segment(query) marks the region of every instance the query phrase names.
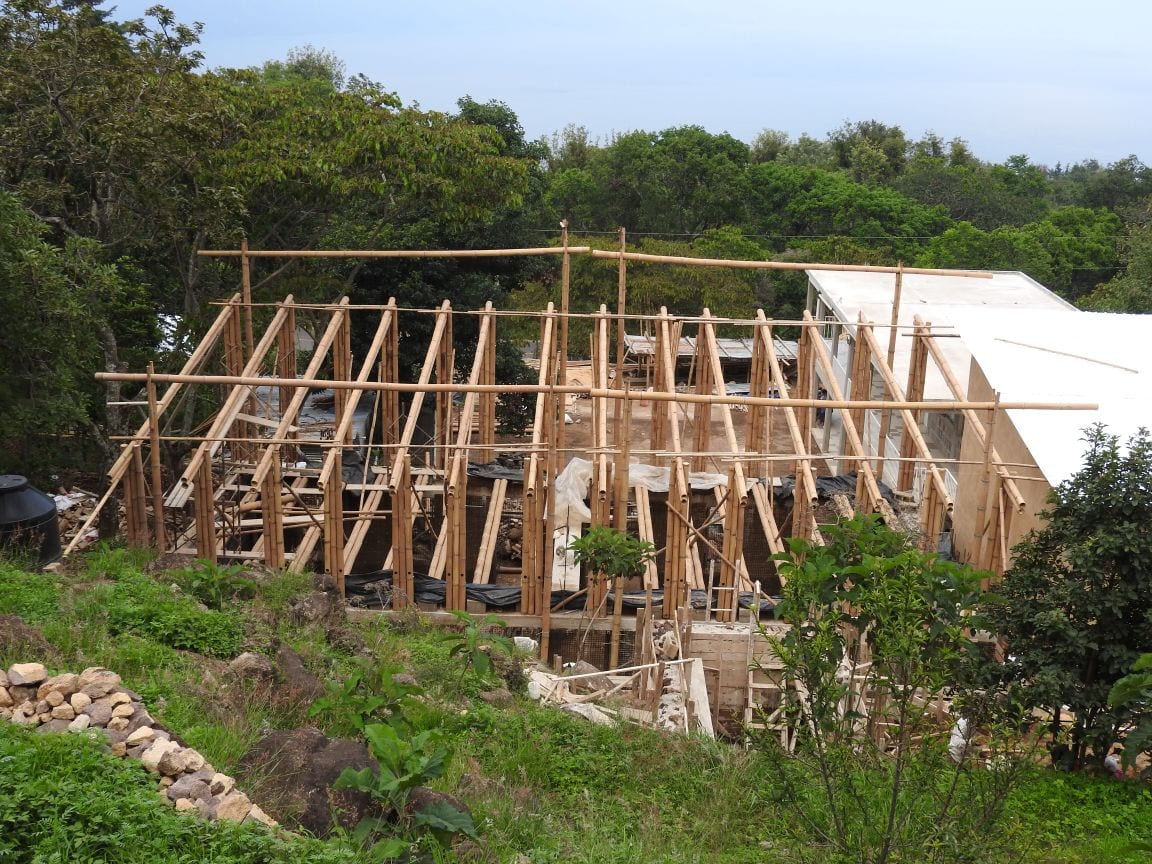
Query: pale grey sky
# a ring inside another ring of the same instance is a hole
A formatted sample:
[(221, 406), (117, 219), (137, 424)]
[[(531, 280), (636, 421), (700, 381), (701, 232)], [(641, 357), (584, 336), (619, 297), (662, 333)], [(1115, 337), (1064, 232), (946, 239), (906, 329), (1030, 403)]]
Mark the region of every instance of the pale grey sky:
[[(1074, 4), (1065, 0), (905, 0), (794, 2), (771, 0), (583, 0), (568, 4), (497, 0), (444, 0), (424, 3), (359, 0), (166, 0), (180, 21), (204, 23), (202, 46), (207, 67), (258, 65), (307, 43), (341, 56), (350, 74), (361, 72), (424, 108), (451, 111), (460, 95), (504, 101), (517, 113), (530, 138), (548, 135), (568, 124), (585, 125), (593, 135), (694, 124), (749, 141), (765, 127), (822, 137), (845, 120), (875, 119), (900, 126), (914, 139), (930, 129), (944, 138), (966, 137), (978, 157), (999, 162), (1017, 152), (1048, 165), (1094, 158), (1107, 163), (1133, 153), (1152, 163), (1152, 64), (1149, 60), (1152, 6), (1147, 0), (1106, 0)], [(149, 2), (117, 2), (116, 18), (138, 17)]]

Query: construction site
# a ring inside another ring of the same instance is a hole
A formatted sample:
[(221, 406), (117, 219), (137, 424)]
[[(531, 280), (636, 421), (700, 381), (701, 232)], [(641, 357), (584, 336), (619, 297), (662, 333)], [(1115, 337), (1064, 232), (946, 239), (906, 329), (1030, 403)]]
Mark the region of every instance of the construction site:
[[(977, 289), (987, 273), (862, 266), (675, 258), (568, 245), (566, 236), (558, 247), (449, 251), (327, 251), (219, 250), (200, 254), (238, 260), (242, 282), (177, 373), (111, 372), (96, 377), (141, 390), (134, 404), (144, 417), (110, 471), (108, 490), (66, 551), (71, 553), (107, 503), (121, 499), (128, 542), (212, 561), (328, 573), (356, 616), (392, 615), (414, 605), (433, 617), (459, 611), (498, 614), (511, 631), (537, 637), (542, 662), (590, 661), (617, 676), (601, 692), (633, 689), (636, 705), (649, 706), (669, 664), (691, 662), (676, 686), (714, 722), (724, 712), (749, 719), (754, 708), (779, 698), (761, 629), (781, 588), (774, 557), (787, 551), (790, 537), (821, 543), (821, 525), (866, 512), (915, 535), (924, 550), (953, 549), (953, 511), (963, 506), (978, 529), (962, 542), (962, 559), (994, 574), (1007, 566), (1012, 518), (1043, 503), (1025, 500), (1016, 481), (1036, 467), (1002, 459), (992, 441), (1006, 411), (1092, 409), (1090, 404), (969, 401), (938, 342), (954, 335), (918, 318), (912, 327), (899, 323), (901, 280), (910, 275), (964, 277)], [(458, 258), (549, 255), (560, 258), (559, 302), (530, 313), (497, 309), (407, 308), (394, 298), (382, 304), (252, 302), (250, 268), (256, 258)], [(829, 322), (808, 312), (797, 320), (775, 320), (763, 311), (744, 319), (629, 311), (628, 263), (686, 267), (857, 271), (890, 276), (893, 296), (890, 320), (856, 322), (849, 351)], [(650, 542), (657, 552), (642, 577), (614, 582), (581, 570), (568, 545), (590, 526), (607, 526)], [(618, 304), (591, 314), (570, 311), (572, 257), (590, 256), (618, 270)], [(957, 490), (958, 457), (933, 451), (923, 431), (932, 412), (958, 412), (982, 451), (964, 463), (977, 481)], [(514, 320), (539, 334), (526, 353), (537, 380), (528, 384), (497, 380), (496, 334)], [(174, 435), (167, 420), (196, 392), (215, 394), (217, 409), (194, 435)], [(507, 399), (528, 403), (531, 421), (523, 435), (498, 432)], [(928, 370), (950, 382), (952, 400), (924, 399)], [(401, 338), (418, 318), (432, 338), (417, 344)], [(161, 457), (166, 444), (187, 452), (176, 472)], [(911, 357), (900, 381), (894, 371), (897, 345)], [(353, 356), (353, 332), (371, 335), (364, 352)], [(467, 346), (454, 341), (453, 330), (469, 332)], [(835, 374), (837, 355), (850, 377)]]

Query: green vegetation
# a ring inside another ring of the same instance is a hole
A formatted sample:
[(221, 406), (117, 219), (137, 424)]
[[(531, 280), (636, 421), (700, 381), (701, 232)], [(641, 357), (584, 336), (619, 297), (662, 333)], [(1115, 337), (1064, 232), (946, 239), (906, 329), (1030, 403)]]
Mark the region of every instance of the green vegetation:
[[(314, 711), (275, 692), (230, 685), (220, 660), (164, 643), (162, 631), (112, 632), (109, 599), (123, 584), (136, 605), (196, 604), (170, 571), (147, 575), (140, 555), (108, 548), (88, 556), (82, 569), (54, 577), (0, 565), (0, 614), (19, 614), (49, 642), (47, 661), (55, 672), (102, 664), (123, 674), (126, 684), (143, 695), (154, 715), (254, 793), (270, 778), (245, 775), (237, 761), (266, 731), (317, 724), (329, 734), (357, 736), (359, 723), (390, 739), (376, 749), (393, 767), (381, 796), (402, 795), (411, 775), (461, 799), (471, 810), (479, 848), (493, 861), (569, 862), (714, 862), (742, 864), (802, 861), (827, 864), (844, 860), (795, 816), (789, 800), (809, 802), (813, 814), (827, 813), (825, 787), (805, 759), (783, 760), (775, 751), (665, 735), (641, 727), (602, 728), (522, 698), (499, 709), (478, 699), (479, 679), (460, 687), (460, 665), (443, 633), (413, 618), (348, 627), (364, 646), (354, 654), (316, 626), (301, 626), (289, 618), (289, 599), (309, 587), (298, 574), (252, 574), (255, 596), (225, 602), (225, 613), (243, 625), (242, 649), (268, 650), (274, 639), (297, 650), (311, 670), (330, 685)], [(122, 861), (342, 861), (365, 855), (356, 836), (319, 841), (274, 837), (260, 827), (207, 825), (174, 813), (161, 804), (143, 770), (105, 754), (84, 736), (38, 736), (0, 723), (0, 852), (10, 860), (100, 860), (113, 841)], [(1152, 793), (1145, 784), (1024, 766), (1001, 805), (1000, 832), (980, 847), (985, 861), (1029, 860), (1062, 864), (1143, 860), (1134, 845), (1152, 831)], [(850, 567), (872, 567), (894, 558), (910, 566), (889, 571), (891, 591), (872, 598), (888, 604), (904, 596), (922, 612), (921, 595), (896, 590), (914, 583), (915, 560), (862, 525), (860, 542), (874, 557), (854, 559)], [(435, 860), (456, 861), (455, 846), (444, 846), (412, 816), (404, 835), (376, 846), (376, 856), (413, 844)], [(0, 638), (0, 665), (41, 657), (44, 649)], [(917, 781), (952, 771), (943, 753), (933, 765), (925, 752), (908, 757)], [(975, 786), (998, 782), (1000, 774), (974, 766), (963, 778)], [(931, 837), (962, 836), (957, 823), (979, 814), (956, 814)], [(934, 632), (925, 653), (938, 660), (951, 629)], [(929, 595), (938, 610), (950, 583), (944, 579)], [(441, 833), (450, 819), (432, 813), (427, 821)], [(402, 669), (420, 683), (392, 679)], [(881, 797), (887, 787), (877, 783), (867, 794)]]
[(1011, 646), (1006, 664), (999, 671), (1016, 684), (1028, 706), (1042, 706), (1050, 712), (1052, 731), (1059, 732), (1064, 705), (1074, 716), (1066, 743), (1052, 757), (1079, 768), (1090, 758), (1099, 764), (1120, 738), (1126, 712), (1109, 704), (1109, 692), (1148, 647), (1152, 624), (1152, 536), (1147, 529), (1152, 522), (1152, 438), (1143, 430), (1123, 445), (1097, 425), (1086, 432), (1087, 451), (1083, 468), (1052, 491), (1043, 527), (1033, 532), (1014, 551), (1014, 561), (985, 609), (993, 627)]

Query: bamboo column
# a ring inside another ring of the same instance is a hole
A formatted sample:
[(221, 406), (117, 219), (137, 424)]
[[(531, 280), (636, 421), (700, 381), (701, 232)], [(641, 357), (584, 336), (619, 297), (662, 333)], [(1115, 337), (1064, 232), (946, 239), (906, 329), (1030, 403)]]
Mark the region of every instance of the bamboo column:
[(146, 385), (150, 442), (151, 495), (153, 509), (154, 532), (156, 548), (162, 553), (167, 547), (161, 462), (159, 417), (156, 385), (153, 379), (155, 372), (154, 364), (149, 361), (148, 368), (149, 379)]
[(282, 474), (281, 467), (282, 449), (280, 445), (270, 445), (267, 452), (271, 454), (268, 468), (261, 484), (262, 534), (264, 541), (264, 560), (269, 567), (276, 569), (284, 567), (285, 563), (283, 502), (282, 495)]
[[(770, 421), (770, 413), (772, 409), (760, 404), (754, 404), (749, 407), (745, 450), (766, 455), (771, 454)], [(772, 381), (763, 341), (754, 330), (753, 341), (753, 354), (750, 378), (750, 396), (764, 398), (771, 396)], [(772, 472), (770, 460), (755, 460), (749, 464), (749, 470), (756, 478), (769, 478)], [(770, 324), (765, 324), (768, 339), (772, 338)]]
[[(451, 438), (452, 418), (453, 410), (452, 393), (448, 391), (437, 391), (435, 398), (436, 405), (435, 424), (435, 440), (434, 465), (443, 472), (447, 469), (447, 448)], [(447, 312), (444, 336), (440, 343), (435, 366), (436, 380), (438, 384), (451, 384), (454, 380), (454, 346), (452, 332), (452, 314), (450, 308)]]
[[(345, 308), (337, 313), (343, 318), (332, 351), (333, 380), (338, 381), (347, 381), (352, 379), (351, 333), (349, 309)], [(335, 424), (337, 429), (345, 429), (344, 434), (336, 439), (339, 444), (351, 443), (352, 432), (351, 425), (344, 422), (351, 396), (351, 391), (337, 388), (334, 392)]]
[[(277, 361), (277, 375), (283, 379), (292, 379), (297, 377), (296, 331), (297, 326), (294, 306), (286, 306), (287, 312), (278, 334)], [(295, 388), (281, 386), (278, 391), (278, 410), (280, 418), (282, 419), (291, 401)], [(295, 448), (286, 448), (284, 454), (285, 458), (294, 460), (297, 454)], [(284, 431), (292, 437), (297, 437), (290, 427)]]
[[(907, 401), (919, 402), (924, 399), (928, 354), (923, 335), (916, 332), (913, 337), (909, 368), (907, 389), (904, 395)], [(909, 490), (913, 487), (914, 471), (914, 463), (910, 461), (902, 461), (899, 467), (897, 488), (901, 490)], [(913, 433), (906, 426), (902, 432), (900, 454), (903, 460), (907, 460), (915, 454), (916, 444)], [(921, 414), (919, 410), (914, 409), (909, 413), (918, 430)]]
[(215, 495), (211, 462), (205, 457), (198, 462), (195, 478), (194, 491), (197, 556), (215, 563), (217, 559), (217, 542), (215, 522)]
[(411, 456), (405, 455), (399, 464), (399, 474), (390, 478), (391, 488), (392, 530), (392, 601), (393, 609), (399, 610), (414, 602), (414, 588), (412, 542), (413, 516), (411, 478)]
[(146, 546), (150, 543), (151, 537), (147, 519), (146, 484), (140, 445), (137, 441), (131, 444), (132, 452), (130, 465), (125, 477), (125, 507), (128, 544), (134, 546)]
[[(655, 331), (653, 361), (651, 365), (654, 370), (653, 390), (663, 390), (668, 374), (666, 367), (666, 349), (670, 334), (668, 315), (666, 306), (661, 308)], [(656, 453), (653, 459), (653, 464), (662, 465), (668, 460), (661, 454), (668, 446), (669, 403), (654, 399), (651, 403), (651, 428), (650, 437), (651, 447)]]
[(667, 505), (669, 509), (666, 532), (665, 565), (662, 611), (662, 618), (673, 619), (678, 608), (686, 601), (688, 594), (686, 574), (687, 560), (687, 527), (690, 517), (690, 488), (687, 481), (684, 460), (677, 456), (672, 461)]
[[(386, 333), (382, 347), (379, 374), (379, 380), (387, 382), (399, 382), (399, 320), (395, 297), (390, 297), (388, 305), (391, 309), (390, 325)], [(380, 440), (386, 449), (397, 443), (400, 437), (399, 419), (400, 417), (399, 392), (394, 389), (376, 393), (378, 399)]]
[[(693, 455), (691, 461), (691, 470), (698, 473), (708, 470), (708, 458), (705, 454), (711, 452), (711, 429), (712, 405), (709, 400), (696, 401), (693, 407)], [(714, 377), (713, 370), (708, 360), (706, 346), (699, 327), (696, 340), (695, 365), (695, 388), (697, 396), (714, 396)]]
[[(894, 280), (894, 288), (890, 319), (889, 335), (886, 362), (888, 369), (893, 370), (894, 366), (902, 290), (904, 268), (902, 262), (898, 262)], [(884, 461), (892, 414), (891, 410), (881, 410), (877, 452), (878, 457), (875, 467), (876, 473), (883, 478), (884, 470)], [(888, 399), (897, 398), (890, 391), (885, 394)]]
[[(569, 245), (568, 222), (565, 218), (560, 222), (562, 255), (561, 262), (561, 303), (559, 327), (559, 355), (557, 379), (562, 386), (568, 383), (567, 369), (568, 365), (571, 264), (571, 254)], [(556, 433), (555, 446), (562, 451), (566, 445), (566, 427), (562, 421)], [(566, 410), (566, 401), (561, 399), (562, 410)], [(548, 655), (541, 653), (542, 658)]]

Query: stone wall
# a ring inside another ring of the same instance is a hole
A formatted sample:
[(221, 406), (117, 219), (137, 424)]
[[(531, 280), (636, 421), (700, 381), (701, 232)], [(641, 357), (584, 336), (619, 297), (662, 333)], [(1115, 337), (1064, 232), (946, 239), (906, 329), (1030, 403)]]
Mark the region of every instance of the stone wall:
[(232, 777), (216, 771), (197, 750), (187, 747), (152, 718), (136, 693), (122, 686), (120, 675), (100, 667), (91, 667), (80, 672), (50, 676), (41, 663), (21, 663), (0, 671), (0, 719), (36, 729), (37, 733), (70, 732), (102, 736), (113, 756), (136, 759), (156, 779), (159, 796), (179, 811), (193, 812), (206, 819), (255, 822), (274, 827), (277, 823), (236, 788)]

